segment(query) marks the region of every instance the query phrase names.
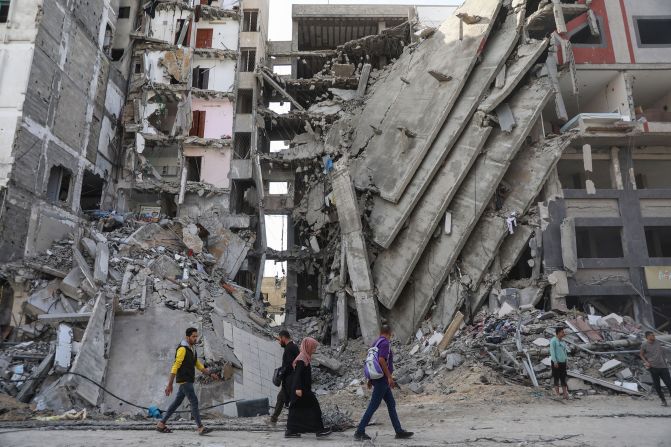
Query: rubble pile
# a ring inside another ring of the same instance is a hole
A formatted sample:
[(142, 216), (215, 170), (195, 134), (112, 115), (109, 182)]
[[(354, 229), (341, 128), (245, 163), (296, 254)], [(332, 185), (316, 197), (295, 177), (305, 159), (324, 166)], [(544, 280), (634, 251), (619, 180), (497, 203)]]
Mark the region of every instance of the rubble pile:
[[(472, 324), (463, 323), (451, 340), (445, 340), (448, 335), (432, 328), (430, 320), (426, 320), (409, 343), (393, 340), (395, 375), (398, 385), (417, 394), (429, 393), (452, 394), (460, 385), (472, 380), (482, 384), (516, 385), (550, 389), (552, 385), (549, 351), (550, 341), (558, 327), (564, 328), (566, 335), (564, 341), (569, 348), (568, 371), (570, 392), (575, 396), (616, 392), (636, 396), (643, 396), (651, 390), (652, 379), (638, 356), (645, 330), (630, 318), (612, 314), (605, 316), (589, 315), (576, 311), (544, 311), (526, 306), (522, 310), (506, 304), (502, 310), (493, 313), (482, 311), (474, 317)], [(345, 391), (363, 397), (365, 384), (362, 367), (367, 347), (360, 338), (339, 347), (321, 347), (318, 356), (338, 365), (338, 369), (320, 368), (313, 374), (318, 393)], [(671, 343), (671, 336), (658, 334), (658, 340), (667, 345)]]
[[(105, 232), (107, 221), (101, 220), (83, 228), (72, 238), (55, 242), (49, 250), (22, 263), (5, 265), (3, 275), (14, 279), (15, 284), (24, 285), (26, 298), (21, 306), (22, 324), (15, 329), (10, 342), (3, 343), (0, 352), (0, 391), (22, 402), (29, 402), (33, 396), (50, 387), (68, 372), (76, 372), (95, 379), (96, 368), (77, 366), (87, 357), (102, 354), (107, 358), (113, 330), (114, 315), (142, 314), (149, 306), (164, 306), (174, 311), (196, 313), (204, 331), (213, 332), (213, 318), (236, 319), (251, 331), (270, 336), (264, 304), (256, 300), (253, 292), (238, 285), (230, 279), (235, 268), (228, 260), (236, 249), (246, 253), (254, 236), (243, 231), (237, 234), (222, 228), (211, 232), (198, 224), (165, 219), (159, 222), (145, 222), (126, 215)], [(242, 367), (233, 355), (212, 365), (213, 370), (224, 370), (228, 379), (232, 376), (231, 366)], [(103, 365), (97, 378), (102, 379), (106, 373)], [(102, 334), (102, 346), (94, 339)], [(95, 406), (98, 399), (92, 398), (89, 403)]]

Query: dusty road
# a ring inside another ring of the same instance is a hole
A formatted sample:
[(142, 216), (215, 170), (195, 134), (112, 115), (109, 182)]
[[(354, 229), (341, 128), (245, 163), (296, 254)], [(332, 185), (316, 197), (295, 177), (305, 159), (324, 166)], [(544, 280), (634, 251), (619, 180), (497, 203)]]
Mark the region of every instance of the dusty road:
[[(368, 433), (376, 439), (364, 445), (427, 446), (491, 446), (504, 445), (527, 446), (633, 446), (638, 447), (671, 446), (671, 408), (662, 408), (657, 400), (622, 397), (592, 396), (563, 403), (549, 398), (532, 396), (528, 399), (506, 404), (505, 399), (495, 398), (479, 401), (446, 401), (420, 404), (409, 399), (399, 403), (399, 413), (404, 426), (418, 433), (412, 440), (396, 441), (384, 407), (376, 414), (377, 424), (368, 428)], [(186, 428), (167, 435), (147, 430), (55, 430), (35, 429), (21, 430), (0, 426), (0, 445), (21, 447), (124, 446), (165, 447), (191, 446), (195, 447), (250, 446), (336, 446), (363, 445), (352, 440), (353, 430), (342, 433), (335, 433), (327, 439), (318, 440), (312, 435), (305, 435), (300, 439), (284, 440), (280, 424), (277, 429), (263, 427), (263, 418), (236, 420), (235, 431), (216, 431), (206, 437), (199, 437)], [(211, 424), (227, 424), (226, 421), (207, 421)], [(356, 419), (360, 415), (361, 409), (354, 413)]]

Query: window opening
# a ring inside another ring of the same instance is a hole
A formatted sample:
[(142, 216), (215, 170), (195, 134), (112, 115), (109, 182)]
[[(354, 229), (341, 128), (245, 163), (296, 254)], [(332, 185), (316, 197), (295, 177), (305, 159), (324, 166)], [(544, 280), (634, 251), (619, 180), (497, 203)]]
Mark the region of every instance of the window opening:
[(671, 227), (645, 227), (645, 232), (648, 255), (651, 258), (663, 257), (666, 258), (671, 258)]
[(187, 156), (185, 157), (186, 161), (187, 177), (187, 181), (201, 182), (201, 177), (202, 157)]
[(52, 201), (68, 202), (70, 192), (72, 176), (71, 171), (61, 166), (53, 166), (50, 171), (47, 187), (47, 198)]
[(243, 12), (243, 27), (242, 32), (258, 32), (258, 10), (247, 10)]
[(576, 227), (576, 234), (577, 254), (578, 258), (620, 258), (624, 256), (623, 251), (620, 227)]

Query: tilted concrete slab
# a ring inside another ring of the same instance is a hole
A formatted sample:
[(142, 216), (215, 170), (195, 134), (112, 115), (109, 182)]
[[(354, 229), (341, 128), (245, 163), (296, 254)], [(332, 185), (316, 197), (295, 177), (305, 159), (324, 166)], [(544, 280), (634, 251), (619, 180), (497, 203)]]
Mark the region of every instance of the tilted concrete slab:
[[(545, 183), (550, 171), (556, 164), (571, 138), (559, 137), (548, 141), (524, 148), (517, 155), (503, 179), (503, 183), (510, 186), (501, 208), (498, 212), (485, 215), (480, 219), (460, 253), (460, 268), (462, 275), (467, 275), (471, 278), (470, 288), (475, 289), (480, 283), (488, 267), (492, 262), (508, 232), (506, 219), (513, 211), (518, 217), (525, 214)], [(455, 288), (444, 287), (436, 300), (439, 304), (444, 301), (442, 314), (445, 321), (449, 322), (463, 302), (461, 294), (457, 294)]]
[[(398, 203), (388, 201), (376, 195), (369, 220), (373, 241), (384, 248), (388, 248), (403, 226), (408, 217), (453, 147), (496, 76), (519, 39), (520, 23), (516, 14), (510, 14), (501, 29), (493, 31), (493, 36), (486, 44), (481, 62), (474, 69), (451, 112), (423, 160), (405, 190)], [(459, 149), (458, 144), (454, 150)]]
[[(356, 129), (352, 146), (352, 154), (365, 149), (365, 158), (360, 159), (354, 172), (355, 186), (364, 188), (374, 184), (384, 199), (397, 203), (423, 159), (464, 86), (493, 26), (502, 2), (498, 0), (466, 0), (460, 8), (439, 27), (435, 34), (421, 44), (413, 51), (405, 51), (387, 77), (375, 90), (369, 99)], [(463, 13), (481, 18), (477, 23), (463, 26), (463, 39), (459, 40), (460, 22), (457, 13)]]
[(366, 343), (372, 343), (379, 334), (380, 322), (377, 304), (374, 294), (373, 283), (365, 238), (363, 234), (356, 194), (347, 165), (347, 159), (342, 159), (336, 164), (333, 176), (332, 183), (342, 235), (342, 242), (345, 246), (346, 263), (355, 299), (362, 336)]
[(381, 252), (375, 261), (373, 268), (373, 281), (377, 288), (378, 299), (386, 308), (391, 308), (402, 291), (421, 255), (445, 213), (452, 199), (480, 153), (492, 130), (491, 126), (481, 126), (482, 116), (477, 114), (459, 139), (455, 150), (451, 152), (408, 219), (407, 225), (399, 234), (390, 248)]
[(506, 219), (514, 211), (518, 217), (524, 214), (546, 181), (551, 169), (555, 166), (563, 151), (572, 139), (558, 137), (540, 145), (536, 145), (524, 148), (517, 156), (504, 178), (503, 183), (511, 186), (503, 203), (502, 209), (498, 212), (487, 215), (480, 219), (476, 228), (463, 248), (461, 256), (461, 272), (471, 278), (471, 288), (477, 287), (480, 283), (489, 264), (498, 250), (500, 245), (508, 234)]
[(532, 40), (528, 43), (517, 46), (516, 58), (510, 65), (506, 67), (506, 79), (503, 88), (493, 88), (487, 97), (483, 100), (478, 109), (487, 113), (490, 113), (508, 97), (526, 75), (529, 70), (540, 56), (546, 50), (548, 43), (548, 39), (540, 40)]
[[(525, 225), (519, 225), (513, 235), (506, 237), (498, 251), (499, 261), (497, 265), (493, 263), (490, 265), (488, 271), (476, 290), (469, 293), (468, 298), (471, 308), (471, 315), (475, 314), (488, 296), (493, 284), (498, 280), (508, 274), (518, 261), (526, 248), (531, 237), (534, 231), (534, 227)], [(444, 301), (438, 305), (444, 307)]]
[[(508, 168), (510, 163), (523, 143), (550, 97), (552, 90), (547, 80), (539, 79), (530, 85), (522, 87), (511, 99), (509, 103), (518, 125), (509, 134), (496, 129), (488, 140), (484, 152), (478, 159), (449, 206), (452, 216), (452, 232), (448, 235), (442, 232), (428, 244), (414, 270), (412, 283), (405, 286), (398, 299), (398, 303), (392, 302), (383, 303), (388, 307), (394, 306), (389, 314), (388, 318), (396, 327), (397, 334), (410, 334), (428, 311), (472, 230), (489, 201)], [(408, 318), (411, 314), (415, 319)]]

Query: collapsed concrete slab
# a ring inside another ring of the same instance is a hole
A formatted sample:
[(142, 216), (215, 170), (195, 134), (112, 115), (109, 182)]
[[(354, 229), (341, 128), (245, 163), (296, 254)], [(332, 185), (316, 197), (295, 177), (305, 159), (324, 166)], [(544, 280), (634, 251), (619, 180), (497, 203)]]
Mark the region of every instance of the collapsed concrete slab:
[(477, 158), (489, 136), (492, 128), (483, 124), (481, 115), (476, 115), (457, 143), (457, 148), (449, 156), (408, 219), (406, 228), (400, 232), (392, 246), (379, 254), (373, 267), (373, 276), (378, 292), (378, 298), (385, 307), (391, 308), (402, 291), (437, 226), (445, 214), (449, 204)]
[(355, 300), (362, 336), (366, 343), (371, 343), (379, 334), (380, 322), (378, 310), (373, 288), (373, 282), (365, 239), (363, 234), (356, 194), (346, 163), (348, 159), (344, 159), (337, 163), (333, 176), (333, 191), (337, 206), (337, 212), (341, 228), (342, 242), (346, 256), (346, 262)]
[(225, 228), (220, 228), (215, 234), (211, 234), (208, 239), (208, 251), (217, 258), (217, 266), (223, 270), (226, 279), (232, 280), (236, 276), (253, 244), (254, 239), (246, 240), (229, 230)]
[[(545, 143), (527, 147), (520, 151), (504, 177), (503, 183), (511, 186), (500, 210), (482, 217), (461, 251), (461, 273), (468, 276), (471, 288), (475, 289), (479, 285), (486, 270), (493, 260), (509, 230), (505, 219), (514, 212), (518, 217), (524, 215), (544, 184), (550, 171), (559, 159), (564, 149), (570, 142), (571, 138), (555, 138)], [(464, 301), (459, 287), (444, 287), (436, 300), (442, 309), (440, 322), (447, 325)]]
[[(519, 225), (514, 234), (505, 238), (498, 251), (498, 265), (492, 263), (477, 288), (469, 292), (468, 302), (470, 303), (471, 314), (475, 314), (489, 294), (494, 282), (508, 274), (518, 261), (522, 255), (534, 231), (533, 227), (525, 225)], [(438, 314), (442, 319), (442, 313)]]
[(544, 144), (527, 147), (520, 152), (504, 177), (503, 184), (510, 186), (500, 210), (482, 217), (462, 250), (461, 259), (461, 273), (469, 276), (472, 288), (478, 287), (488, 267), (504, 239), (510, 234), (506, 220), (513, 212), (518, 218), (525, 214), (532, 201), (545, 183), (550, 171), (556, 164), (565, 149), (572, 139), (559, 137), (548, 141)]
[(522, 10), (522, 19), (515, 13), (511, 13), (500, 30), (493, 31), (493, 37), (486, 44), (481, 62), (474, 69), (451, 112), (423, 160), (397, 203), (390, 202), (376, 195), (369, 220), (373, 241), (384, 248), (389, 248), (424, 192), (452, 149), (459, 151), (461, 146), (455, 144), (499, 70), (504, 64), (519, 38), (521, 22), (525, 18)]
[(475, 224), (486, 207), (508, 168), (510, 163), (523, 143), (550, 97), (552, 90), (548, 82), (539, 78), (530, 85), (522, 87), (508, 102), (518, 124), (509, 134), (498, 130), (494, 131), (488, 140), (483, 154), (478, 159), (449, 206), (452, 216), (452, 230), (449, 235), (442, 232), (428, 244), (414, 270), (412, 283), (405, 286), (401, 294), (396, 294), (396, 299), (382, 303), (389, 308), (393, 306), (388, 317), (397, 327), (397, 334), (409, 335), (427, 312), (445, 280)]
[[(356, 186), (362, 188), (374, 185), (379, 191), (382, 198), (394, 202), (398, 201), (439, 131), (462, 90), (492, 28), (502, 2), (498, 0), (467, 0), (457, 11), (442, 24), (435, 34), (422, 43), (413, 51), (404, 52), (392, 69), (386, 80), (376, 86), (375, 91), (366, 104), (355, 132), (352, 148), (354, 153), (366, 149), (366, 157), (360, 160), (353, 172)], [(462, 25), (458, 13), (479, 17), (475, 23)]]
[(487, 113), (493, 112), (513, 91), (527, 74), (529, 70), (540, 56), (546, 50), (548, 43), (548, 39), (540, 40), (532, 40), (528, 43), (523, 44), (518, 47), (513, 61), (507, 66), (505, 74), (505, 84), (500, 88), (493, 88), (485, 99), (483, 100), (478, 109)]

